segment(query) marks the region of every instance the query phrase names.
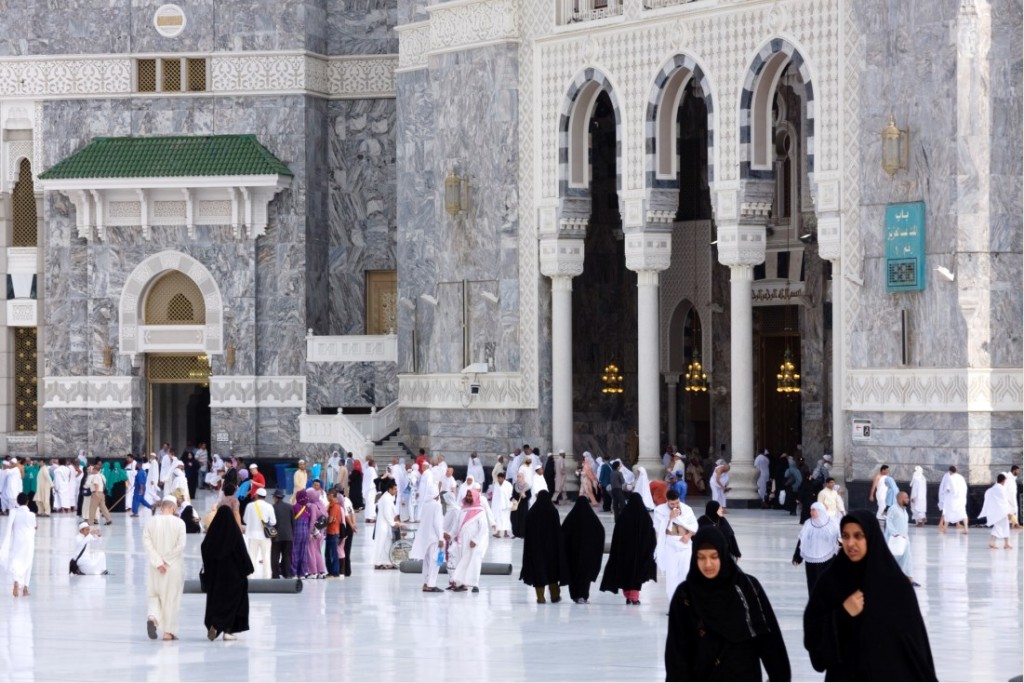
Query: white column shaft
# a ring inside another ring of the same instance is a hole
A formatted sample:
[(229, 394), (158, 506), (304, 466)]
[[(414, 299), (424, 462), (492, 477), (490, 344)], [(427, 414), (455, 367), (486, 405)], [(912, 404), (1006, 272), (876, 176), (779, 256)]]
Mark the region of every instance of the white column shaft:
[(564, 450), (568, 453), (573, 453), (573, 388), (572, 365), (572, 278), (568, 276), (554, 276), (552, 280), (552, 436), (554, 451)]
[(638, 391), (639, 463), (648, 468), (649, 476), (660, 470), (650, 468), (659, 466), (661, 449), (660, 439), (659, 304), (659, 271), (642, 270), (638, 272), (638, 310), (637, 341), (638, 357), (637, 374)]
[(750, 265), (730, 266), (731, 312), (730, 346), (731, 350), (731, 478), (728, 499), (751, 500), (756, 499), (756, 484), (753, 465), (754, 449), (754, 420), (752, 324), (752, 290), (753, 270)]

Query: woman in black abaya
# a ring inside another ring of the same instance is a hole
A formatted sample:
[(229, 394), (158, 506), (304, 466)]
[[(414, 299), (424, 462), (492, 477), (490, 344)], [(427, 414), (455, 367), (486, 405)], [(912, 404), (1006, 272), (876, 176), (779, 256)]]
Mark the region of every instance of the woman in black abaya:
[(666, 681), (762, 681), (761, 664), (771, 681), (789, 681), (791, 673), (787, 652), (776, 618), (764, 590), (755, 578), (742, 572), (732, 558), (727, 539), (715, 526), (702, 526), (692, 539), (693, 553), (687, 578), (677, 589), (670, 603), (668, 631), (665, 650)]
[(873, 511), (855, 510), (843, 517), (840, 522), (842, 550), (817, 581), (804, 614), (804, 644), (815, 670), (826, 673), (825, 681), (937, 681), (928, 637), (914, 589), (889, 551)]
[(519, 473), (513, 486), (513, 493), (512, 497), (517, 507), (510, 514), (511, 527), (513, 536), (520, 538), (524, 538), (526, 531), (526, 520), (529, 509), (531, 494), (531, 490), (523, 475)]
[(593, 510), (593, 506), (585, 496), (579, 496), (562, 524), (561, 531), (569, 572), (568, 584), (570, 597), (575, 603), (584, 604), (589, 600), (590, 586), (599, 576), (603, 557), (605, 533), (603, 525)]
[(618, 593), (619, 588), (623, 590), (627, 605), (640, 605), (639, 592), (644, 582), (656, 580), (657, 570), (654, 557), (657, 540), (652, 520), (639, 493), (634, 492), (629, 495), (626, 504), (614, 526), (610, 551), (600, 586), (600, 591)]
[(561, 534), (559, 515), (551, 500), (550, 491), (541, 490), (530, 507), (526, 518), (522, 565), (520, 580), (535, 588), (538, 603), (545, 604), (544, 587), (548, 587), (552, 603), (560, 602), (560, 586), (568, 583), (569, 572)]
[(714, 526), (719, 529), (725, 537), (729, 545), (730, 553), (734, 560), (738, 560), (742, 556), (738, 546), (734, 531), (725, 516), (725, 509), (716, 501), (711, 500), (706, 505), (705, 514), (700, 517), (697, 521), (699, 527), (708, 526)]
[(201, 551), (206, 589), (206, 604), (204, 624), (207, 628), (209, 640), (214, 640), (223, 632), (225, 640), (236, 640), (235, 634), (249, 630), (248, 576), (254, 571), (242, 534), (231, 510), (227, 507), (219, 507), (201, 545)]

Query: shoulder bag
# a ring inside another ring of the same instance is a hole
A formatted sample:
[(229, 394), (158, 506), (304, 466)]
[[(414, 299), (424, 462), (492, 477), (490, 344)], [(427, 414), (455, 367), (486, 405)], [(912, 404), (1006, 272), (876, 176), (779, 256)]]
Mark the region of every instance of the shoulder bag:
[(84, 553), (88, 545), (84, 545), (82, 549), (77, 556), (69, 561), (69, 574), (76, 575), (85, 575), (79, 568), (77, 563), (80, 559)]
[(257, 514), (263, 529), (265, 537), (272, 540), (277, 538), (278, 533), (276, 527), (267, 523), (263, 520), (259, 505), (259, 501), (254, 501), (253, 504), (256, 508)]

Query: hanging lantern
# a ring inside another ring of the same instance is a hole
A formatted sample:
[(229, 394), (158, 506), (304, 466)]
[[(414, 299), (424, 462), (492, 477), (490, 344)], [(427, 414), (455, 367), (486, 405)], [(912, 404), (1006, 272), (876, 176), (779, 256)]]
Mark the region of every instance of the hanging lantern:
[(622, 386), (623, 378), (617, 365), (611, 363), (605, 367), (601, 378), (604, 385), (602, 389), (602, 394), (611, 395), (622, 394), (624, 390)]
[(783, 362), (781, 363), (777, 377), (777, 386), (776, 390), (778, 393), (791, 394), (800, 392), (800, 374), (796, 372), (797, 368), (793, 362), (791, 353), (788, 346), (785, 351)]
[(709, 384), (708, 378), (702, 367), (700, 353), (699, 349), (695, 349), (693, 353), (692, 361), (688, 366), (685, 378), (684, 389), (688, 392), (707, 392)]

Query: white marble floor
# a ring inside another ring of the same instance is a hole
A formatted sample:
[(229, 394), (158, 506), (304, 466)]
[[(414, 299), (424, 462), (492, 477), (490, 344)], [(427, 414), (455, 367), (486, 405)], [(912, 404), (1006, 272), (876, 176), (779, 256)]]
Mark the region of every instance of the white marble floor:
[[(115, 517), (115, 525), (104, 529), (110, 577), (69, 577), (66, 571), (77, 520), (64, 516), (40, 520), (31, 598), (13, 598), (5, 581), (0, 592), (0, 680), (80, 681), (393, 680), (664, 680), (663, 655), (667, 602), (661, 584), (646, 584), (640, 607), (627, 608), (622, 597), (593, 591), (591, 604), (536, 605), (532, 590), (517, 581), (521, 541), (493, 541), (488, 560), (514, 563), (512, 577), (483, 577), (481, 594), (421, 594), (419, 576), (372, 570), (367, 561), (369, 534), (356, 536), (353, 578), (307, 582), (301, 595), (250, 595), (252, 630), (235, 642), (207, 642), (203, 625), (203, 595), (184, 596), (180, 642), (148, 641), (145, 632), (145, 570), (141, 548), (142, 518)], [(912, 530), (915, 575), (923, 585), (919, 593), (940, 680), (1006, 680), (1022, 672), (1022, 534), (1014, 533), (1012, 551), (988, 550), (986, 529), (972, 529), (969, 536), (940, 535), (933, 527)], [(795, 680), (823, 680), (811, 667), (802, 646), (801, 618), (806, 599), (804, 571), (789, 564), (798, 529), (795, 519), (780, 512), (734, 510), (730, 516), (744, 554), (741, 566), (762, 581), (783, 627)], [(200, 535), (188, 537), (187, 575), (198, 574)]]

